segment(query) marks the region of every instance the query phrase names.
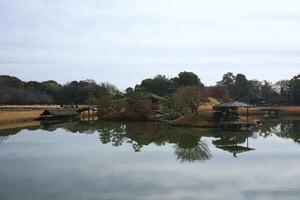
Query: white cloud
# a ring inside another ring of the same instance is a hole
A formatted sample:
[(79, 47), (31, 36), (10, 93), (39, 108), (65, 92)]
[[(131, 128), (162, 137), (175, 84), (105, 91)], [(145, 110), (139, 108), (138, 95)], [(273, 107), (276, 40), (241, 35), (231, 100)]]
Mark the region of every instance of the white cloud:
[[(186, 70), (195, 71), (206, 84), (212, 84), (228, 71), (242, 72), (252, 78), (264, 79), (266, 74), (269, 80), (274, 81), (278, 79), (289, 78), (299, 72), (300, 32), (298, 11), (300, 7), (300, 3), (292, 0), (286, 1), (240, 1), (232, 0), (226, 1), (216, 0), (212, 1), (180, 0), (169, 1), (165, 0), (108, 0), (96, 1), (62, 0), (58, 1), (48, 0), (1, 0), (0, 5), (0, 74), (11, 74), (27, 80), (32, 79), (56, 79), (62, 82), (78, 79), (94, 78), (98, 81), (109, 81), (122, 88), (133, 85), (142, 79), (160, 73), (164, 73), (168, 76), (172, 76), (181, 71)], [(67, 73), (61, 74), (62, 69), (66, 69)], [(44, 70), (49, 73), (43, 75)]]

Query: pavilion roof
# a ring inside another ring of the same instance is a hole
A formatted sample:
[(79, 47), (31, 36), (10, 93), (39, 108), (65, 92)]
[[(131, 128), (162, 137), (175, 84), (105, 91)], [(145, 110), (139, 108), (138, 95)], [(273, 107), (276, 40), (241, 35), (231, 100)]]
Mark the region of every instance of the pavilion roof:
[(75, 109), (47, 109), (40, 115), (42, 116), (53, 115), (51, 116), (58, 117), (69, 116), (73, 116), (80, 115), (80, 113)]
[(157, 95), (153, 93), (147, 93), (144, 95), (148, 98), (151, 98), (157, 100), (166, 100), (166, 99)]
[(242, 107), (242, 108), (253, 107), (252, 105), (245, 103), (237, 101), (231, 101), (223, 103), (222, 103), (218, 105), (215, 106), (220, 108), (221, 107), (235, 108)]

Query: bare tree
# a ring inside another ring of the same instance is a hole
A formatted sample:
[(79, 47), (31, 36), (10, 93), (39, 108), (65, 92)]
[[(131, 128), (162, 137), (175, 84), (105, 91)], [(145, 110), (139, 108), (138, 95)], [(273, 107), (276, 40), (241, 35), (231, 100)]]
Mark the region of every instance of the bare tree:
[(201, 104), (207, 100), (207, 95), (206, 91), (204, 87), (191, 86), (187, 86), (179, 89), (175, 95), (175, 99), (181, 103), (183, 105), (190, 108), (192, 112), (193, 113), (197, 114), (198, 112), (198, 108)]

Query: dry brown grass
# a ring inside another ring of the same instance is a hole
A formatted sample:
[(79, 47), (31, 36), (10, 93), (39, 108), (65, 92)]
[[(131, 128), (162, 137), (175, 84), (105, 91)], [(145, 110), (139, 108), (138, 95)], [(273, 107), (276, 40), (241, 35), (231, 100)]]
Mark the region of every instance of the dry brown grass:
[(4, 111), (9, 110), (30, 110), (43, 109), (52, 108), (50, 109), (60, 108), (60, 105), (2, 105), (1, 107), (0, 105), (0, 110)]
[[(40, 114), (46, 109), (55, 109), (60, 108), (60, 105), (3, 105), (1, 106), (0, 107), (0, 124), (5, 124), (13, 122), (20, 122), (33, 120), (39, 118)], [(87, 105), (78, 105), (78, 108), (82, 108), (87, 107)]]
[(300, 115), (300, 106), (282, 106), (277, 108), (281, 110), (283, 114), (299, 115)]
[(25, 110), (23, 111), (0, 111), (0, 123), (4, 123), (15, 122), (23, 121), (37, 119), (43, 111), (44, 110)]
[[(0, 111), (11, 111), (18, 110), (16, 111), (27, 110), (32, 110), (49, 109), (56, 109), (61, 108), (61, 106), (57, 104), (53, 105), (47, 105), (38, 104), (34, 105), (1, 105), (0, 107)], [(89, 106), (90, 105), (78, 105), (78, 108), (85, 108)]]
[(208, 127), (216, 125), (212, 119), (212, 114), (210, 113), (200, 113), (198, 114), (192, 114), (183, 116), (177, 119), (172, 122), (172, 125), (179, 126), (200, 127)]
[[(276, 106), (278, 107), (274, 107), (279, 110), (279, 114), (282, 115), (300, 115), (300, 106)], [(264, 115), (265, 113), (265, 111), (261, 109), (267, 108), (265, 107), (256, 107), (254, 108), (249, 108), (249, 115)], [(201, 113), (212, 112), (213, 108), (212, 107), (214, 106), (207, 105), (203, 105), (199, 107), (199, 113)], [(247, 110), (242, 108), (240, 109), (239, 110), (239, 114), (242, 115), (246, 115), (247, 111)]]
[[(274, 107), (279, 110), (279, 114), (282, 115), (300, 115), (300, 106), (277, 106), (279, 107)], [(266, 107), (256, 107), (254, 108), (250, 108), (249, 110), (249, 114), (252, 115), (264, 115), (265, 113), (262, 109)], [(246, 113), (246, 109), (240, 109), (239, 112), (240, 114), (245, 115)]]

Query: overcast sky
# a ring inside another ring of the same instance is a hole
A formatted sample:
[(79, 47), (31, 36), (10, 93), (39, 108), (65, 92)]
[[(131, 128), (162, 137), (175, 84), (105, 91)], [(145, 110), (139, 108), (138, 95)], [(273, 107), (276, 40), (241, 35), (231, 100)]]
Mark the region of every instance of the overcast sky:
[(134, 85), (145, 78), (152, 77), (158, 74), (164, 74), (170, 77), (176, 76), (180, 71), (192, 71), (198, 75), (205, 84), (210, 85), (221, 79), (223, 74), (229, 71), (244, 73), (250, 79), (256, 79), (273, 81), (290, 78), (300, 72), (300, 0), (204, 0), (56, 0), (0, 0), (0, 74), (13, 75), (25, 80), (44, 80), (53, 79), (63, 83), (73, 80), (92, 79), (98, 82), (111, 82), (121, 89)]

